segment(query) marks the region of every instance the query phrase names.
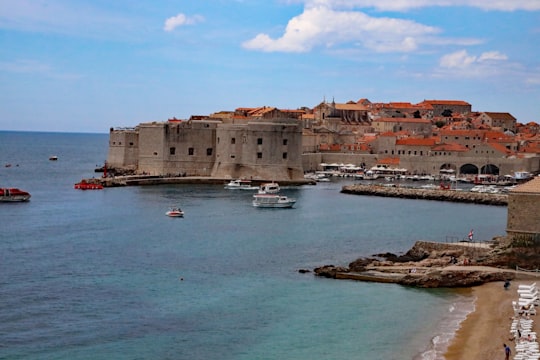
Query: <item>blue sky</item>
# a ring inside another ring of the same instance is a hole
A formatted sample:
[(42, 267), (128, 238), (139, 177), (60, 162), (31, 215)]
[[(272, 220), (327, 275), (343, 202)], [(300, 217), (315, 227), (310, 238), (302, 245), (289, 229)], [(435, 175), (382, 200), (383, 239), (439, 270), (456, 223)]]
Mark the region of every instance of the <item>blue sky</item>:
[(273, 106), (284, 109), (315, 106), (325, 99), (340, 102), (367, 98), (373, 102), (402, 101), (416, 103), (429, 99), (469, 101), (475, 111), (509, 112), (521, 122), (540, 121), (540, 0), (182, 0), (137, 1), (130, 0), (0, 0), (0, 130), (15, 130), (107, 133), (110, 127), (134, 126), (141, 122), (165, 120), (172, 117), (183, 118), (242, 107)]

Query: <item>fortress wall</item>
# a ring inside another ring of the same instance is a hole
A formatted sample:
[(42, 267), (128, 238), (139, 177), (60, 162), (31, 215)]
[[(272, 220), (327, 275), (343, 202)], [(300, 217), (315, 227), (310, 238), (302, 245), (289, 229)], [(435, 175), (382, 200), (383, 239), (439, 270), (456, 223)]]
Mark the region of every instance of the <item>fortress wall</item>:
[(302, 143), (301, 125), (297, 120), (285, 119), (253, 121), (246, 124), (237, 124), (233, 125), (223, 124), (217, 129), (217, 151), (216, 162), (211, 176), (225, 178), (250, 178), (260, 180), (286, 180), (290, 181), (303, 179), (303, 172), (301, 155)]
[(158, 175), (163, 174), (164, 155), (166, 150), (165, 142), (164, 123), (145, 123), (139, 125), (139, 148), (138, 171), (140, 173), (146, 173), (152, 175)]
[(540, 234), (540, 193), (514, 193), (510, 192), (508, 202), (507, 231), (508, 235), (527, 234)]
[(163, 174), (193, 176), (210, 176), (216, 157), (216, 130), (221, 121), (190, 121), (181, 123), (167, 124), (164, 129), (165, 135), (165, 149), (163, 169)]
[(107, 161), (108, 166), (115, 168), (127, 168), (136, 169), (138, 162), (139, 138), (137, 130), (117, 130), (111, 129), (109, 137), (109, 147)]

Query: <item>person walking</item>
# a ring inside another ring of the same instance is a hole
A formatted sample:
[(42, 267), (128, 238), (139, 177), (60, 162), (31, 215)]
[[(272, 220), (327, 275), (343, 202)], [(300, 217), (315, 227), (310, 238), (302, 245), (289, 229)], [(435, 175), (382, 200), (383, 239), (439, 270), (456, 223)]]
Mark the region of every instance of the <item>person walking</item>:
[(511, 350), (509, 346), (505, 344), (503, 344), (505, 351), (505, 360), (509, 360), (509, 355), (510, 357)]

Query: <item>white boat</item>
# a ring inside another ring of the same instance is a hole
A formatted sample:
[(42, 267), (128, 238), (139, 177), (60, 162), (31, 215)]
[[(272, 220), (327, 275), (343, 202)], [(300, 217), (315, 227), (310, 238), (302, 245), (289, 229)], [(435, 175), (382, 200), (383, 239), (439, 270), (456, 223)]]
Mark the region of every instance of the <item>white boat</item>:
[(252, 185), (251, 180), (239, 179), (234, 179), (236, 180), (232, 180), (228, 183), (225, 186), (226, 189), (232, 189), (251, 190), (255, 190), (259, 188), (256, 186)]
[(269, 208), (291, 208), (296, 202), (296, 200), (283, 195), (269, 193), (258, 193), (253, 195), (254, 199), (253, 199), (252, 203), (254, 207)]
[(180, 208), (174, 207), (176, 208), (171, 208), (170, 210), (166, 212), (166, 215), (170, 217), (183, 217), (184, 215), (184, 210), (183, 212)]
[(271, 183), (263, 183), (259, 188), (259, 194), (276, 194), (280, 191), (280, 187), (278, 183), (273, 182)]
[(529, 172), (525, 171), (515, 171), (513, 177), (516, 181), (522, 181), (527, 180), (532, 178), (533, 176), (534, 175)]

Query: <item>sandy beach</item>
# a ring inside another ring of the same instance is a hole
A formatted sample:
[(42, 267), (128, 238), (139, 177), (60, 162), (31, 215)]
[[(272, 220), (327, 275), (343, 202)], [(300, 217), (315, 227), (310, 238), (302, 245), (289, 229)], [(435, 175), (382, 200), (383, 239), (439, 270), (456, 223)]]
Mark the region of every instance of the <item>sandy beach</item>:
[[(458, 360), (469, 359), (482, 360), (505, 359), (503, 344), (509, 345), (512, 350), (511, 359), (515, 353), (515, 343), (511, 337), (510, 330), (513, 315), (512, 302), (518, 299), (517, 289), (519, 284), (530, 284), (535, 281), (513, 281), (509, 289), (505, 290), (502, 282), (493, 282), (472, 288), (472, 294), (476, 298), (475, 309), (462, 323), (445, 355), (445, 360)], [(537, 330), (536, 316), (531, 316), (535, 322), (533, 330)]]

